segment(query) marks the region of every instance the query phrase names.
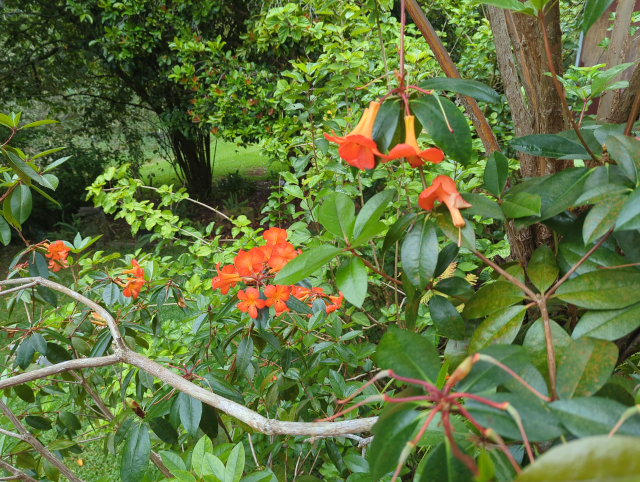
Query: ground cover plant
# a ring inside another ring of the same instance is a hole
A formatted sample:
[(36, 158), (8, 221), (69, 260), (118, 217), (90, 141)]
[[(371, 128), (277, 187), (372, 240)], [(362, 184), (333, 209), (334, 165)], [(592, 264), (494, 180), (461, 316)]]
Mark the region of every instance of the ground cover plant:
[[(502, 116), (504, 99), (487, 83), (460, 78), (450, 56), (415, 0), (390, 5), (344, 2), (318, 6), (318, 15), (337, 17), (326, 25), (295, 4), (272, 7), (256, 18), (246, 38), (277, 56), (304, 50), (313, 61), (297, 61), (274, 86), (263, 71), (243, 78), (249, 67), (223, 79), (215, 69), (223, 58), (238, 67), (222, 41), (174, 38), (176, 64), (170, 78), (196, 94), (189, 114), (198, 126), (261, 138), (261, 148), (284, 165), (258, 227), (243, 215), (229, 216), (174, 185), (151, 186), (133, 175), (130, 164), (110, 167), (86, 188), (87, 198), (115, 219), (124, 219), (136, 236), (144, 229), (146, 245), (125, 256), (95, 248), (100, 236), (32, 242), (22, 234), (36, 195), (56, 203), (57, 171), (72, 160), (56, 147), (36, 154), (13, 140), (23, 130), (47, 128), (53, 119), (24, 124), (17, 113), (0, 114), (3, 129), (0, 240), (6, 245), (15, 231), (24, 244), (0, 285), (9, 316), (0, 322), (4, 338), (0, 383), (0, 468), (19, 480), (82, 481), (83, 453), (103, 454), (122, 481), (315, 482), (320, 479), (352, 482), (496, 481), (637, 480), (640, 475), (640, 411), (638, 402), (640, 307), (640, 142), (634, 133), (640, 95), (628, 107), (625, 123), (595, 121), (584, 113), (594, 98), (622, 86), (614, 80), (622, 68), (561, 77), (550, 35), (556, 2), (485, 1), (496, 43), (500, 21), (529, 26), (524, 36), (537, 31), (548, 72), (528, 85), (557, 98), (566, 131), (524, 132), (504, 78), (515, 134), (503, 151), (517, 154), (519, 162), (504, 155), (485, 113)], [(202, 227), (178, 215), (186, 202), (210, 211), (215, 220)], [(589, 0), (579, 16), (585, 33), (611, 2)], [(367, 41), (345, 50), (347, 28), (369, 28)], [(226, 111), (227, 102), (240, 99), (257, 83), (265, 97)], [(536, 115), (545, 110), (531, 93), (526, 95)], [(115, 22), (115, 9), (143, 8), (136, 3), (107, 7)], [(447, 77), (425, 75), (436, 61)], [(434, 57), (419, 54), (422, 34)], [(397, 49), (385, 45), (396, 24)], [(143, 196), (153, 190), (157, 202)]]

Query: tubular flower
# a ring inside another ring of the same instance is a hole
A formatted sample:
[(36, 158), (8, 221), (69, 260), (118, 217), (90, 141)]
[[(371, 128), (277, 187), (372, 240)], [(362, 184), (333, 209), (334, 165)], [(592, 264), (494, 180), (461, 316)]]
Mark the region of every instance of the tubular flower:
[(132, 263), (133, 268), (128, 270), (123, 270), (123, 274), (131, 274), (135, 276), (133, 277), (140, 278), (144, 278), (144, 270), (140, 267), (138, 262), (136, 262), (138, 261), (134, 259), (133, 258)]
[(248, 288), (244, 291), (240, 290), (237, 295), (241, 302), (236, 305), (241, 312), (248, 312), (251, 318), (256, 319), (258, 315), (258, 309), (261, 309), (265, 307), (265, 300), (260, 299), (260, 293), (258, 289), (254, 288)]
[(242, 281), (242, 277), (238, 275), (233, 265), (224, 266), (221, 271), (219, 262), (216, 267), (218, 275), (212, 279), (212, 287), (214, 290), (220, 288), (222, 294), (226, 295), (231, 287), (235, 287), (238, 281)]
[(44, 246), (48, 248), (48, 252), (45, 256), (50, 259), (48, 266), (48, 268), (55, 272), (68, 267), (68, 264), (66, 260), (69, 252), (69, 248), (61, 241), (59, 240)]
[(425, 164), (423, 161), (428, 161), (435, 164), (440, 163), (444, 158), (444, 154), (439, 148), (429, 148), (421, 151), (418, 145), (415, 133), (415, 116), (407, 116), (404, 118), (406, 135), (404, 144), (395, 145), (388, 155), (384, 156), (385, 162), (388, 160), (398, 159), (404, 157), (411, 166), (415, 168)]
[(423, 191), (420, 195), (418, 201), (421, 208), (428, 210), (432, 209), (436, 200), (445, 203), (451, 214), (453, 223), (457, 227), (461, 227), (465, 225), (465, 221), (460, 213), (460, 209), (472, 207), (471, 205), (463, 199), (457, 190), (455, 183), (450, 177), (443, 175), (439, 175), (434, 180), (431, 186)]
[(141, 290), (143, 286), (146, 282), (143, 278), (128, 278), (126, 283), (124, 286), (123, 295), (126, 297), (133, 297), (133, 299), (137, 299)]
[(327, 314), (329, 314), (334, 311), (340, 309), (343, 300), (343, 296), (342, 292), (339, 292), (339, 296), (329, 296), (329, 300), (330, 299), (332, 303), (331, 304), (327, 306), (326, 310)]
[(375, 156), (384, 157), (378, 150), (376, 143), (372, 138), (372, 132), (376, 117), (380, 106), (380, 102), (371, 102), (368, 108), (366, 108), (359, 123), (350, 133), (343, 137), (332, 135), (324, 134), (325, 138), (330, 141), (339, 144), (339, 156), (349, 164), (360, 169), (373, 169), (375, 166)]
[(267, 299), (265, 303), (268, 307), (274, 306), (276, 314), (277, 315), (289, 310), (285, 302), (290, 298), (291, 286), (277, 285), (270, 285), (265, 287), (264, 294)]
[(260, 248), (253, 248), (247, 252), (240, 250), (234, 261), (235, 268), (237, 269), (239, 275), (244, 276), (250, 276), (262, 272), (263, 268), (263, 263), (266, 261), (264, 253)]
[(274, 246), (273, 251), (268, 261), (269, 266), (275, 271), (281, 270), (290, 260), (294, 258), (299, 254), (291, 244), (286, 242)]
[(267, 246), (271, 246), (279, 244), (286, 242), (288, 234), (286, 230), (275, 227), (273, 227), (263, 233), (263, 237), (267, 242)]

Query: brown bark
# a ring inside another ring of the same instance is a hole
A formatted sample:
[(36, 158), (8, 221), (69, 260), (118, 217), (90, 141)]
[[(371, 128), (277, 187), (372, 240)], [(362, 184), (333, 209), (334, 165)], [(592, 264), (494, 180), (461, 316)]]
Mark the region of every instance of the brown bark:
[(626, 122), (631, 112), (632, 106), (639, 88), (640, 88), (640, 63), (634, 67), (631, 79), (629, 82), (629, 87), (622, 92), (616, 99), (606, 122), (619, 124)]

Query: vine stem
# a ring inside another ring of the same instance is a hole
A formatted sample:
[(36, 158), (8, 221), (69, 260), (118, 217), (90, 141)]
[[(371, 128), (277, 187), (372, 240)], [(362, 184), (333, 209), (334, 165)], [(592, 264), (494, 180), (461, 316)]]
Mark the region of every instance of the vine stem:
[(544, 14), (541, 10), (538, 14), (538, 18), (540, 23), (545, 47), (545, 51), (548, 63), (548, 67), (553, 79), (556, 90), (560, 98), (566, 114), (579, 140), (591, 158), (596, 162), (598, 162), (598, 158), (593, 153), (584, 139), (577, 124), (576, 123), (570, 110), (563, 91), (556, 74), (555, 68), (553, 64), (553, 60), (544, 18)]

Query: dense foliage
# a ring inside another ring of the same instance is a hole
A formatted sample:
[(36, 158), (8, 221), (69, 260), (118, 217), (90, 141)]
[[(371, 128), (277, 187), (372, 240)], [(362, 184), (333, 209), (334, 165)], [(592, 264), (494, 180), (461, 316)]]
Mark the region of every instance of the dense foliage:
[[(26, 244), (11, 263), (8, 279), (0, 282), (10, 315), (0, 325), (7, 336), (0, 381), (0, 468), (22, 480), (82, 480), (83, 453), (94, 443), (114, 464), (123, 482), (164, 480), (230, 482), (390, 481), (452, 481), (635, 480), (640, 472), (638, 407), (640, 272), (640, 142), (633, 134), (640, 101), (625, 124), (603, 124), (569, 110), (569, 102), (581, 108), (615, 85), (613, 71), (590, 71), (585, 78), (551, 73), (572, 129), (555, 134), (532, 134), (510, 140), (509, 150), (546, 158), (580, 160), (589, 167), (569, 167), (549, 175), (524, 179), (517, 175), (518, 163), (497, 150), (490, 151), (454, 97), (477, 101), (497, 121), (506, 114), (501, 96), (490, 86), (474, 80), (428, 76), (436, 60), (422, 49), (415, 27), (406, 27), (405, 1), (400, 1), (397, 21), (388, 5), (333, 2), (306, 12), (299, 4), (280, 5), (258, 15), (241, 37), (279, 61), (297, 57), (272, 91), (275, 74), (225, 50), (225, 40), (171, 39), (178, 63), (165, 76), (195, 93), (190, 120), (246, 141), (259, 138), (264, 148), (292, 168), (281, 172), (259, 229), (244, 216), (231, 219), (211, 207), (218, 220), (204, 227), (178, 214), (180, 205), (194, 201), (183, 188), (144, 186), (127, 164), (109, 167), (86, 188), (87, 198), (116, 219), (125, 219), (135, 236), (145, 229), (146, 246), (124, 256), (95, 249), (99, 236), (31, 243), (21, 232), (38, 195), (55, 204), (59, 171), (74, 159), (56, 158), (57, 148), (36, 153), (15, 146), (16, 135), (54, 122), (21, 123), (20, 114), (0, 115), (3, 130), (0, 240), (6, 245), (15, 231)], [(154, 31), (134, 28), (148, 2), (88, 2), (72, 12), (91, 23), (93, 7), (113, 13), (104, 48), (127, 60), (130, 44), (154, 43)], [(545, 15), (554, 2), (491, 0), (485, 3), (533, 17), (547, 42)], [(530, 256), (513, 251), (509, 240), (531, 225), (550, 230), (553, 243), (539, 245)], [(585, 32), (609, 4), (590, 0), (581, 19)], [(214, 15), (217, 5), (184, 2), (185, 16)], [(114, 25), (138, 33), (124, 39)], [(398, 50), (384, 43), (395, 35)]]

